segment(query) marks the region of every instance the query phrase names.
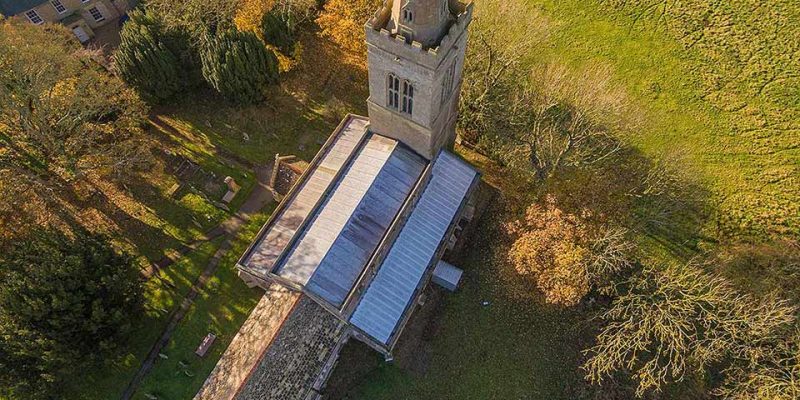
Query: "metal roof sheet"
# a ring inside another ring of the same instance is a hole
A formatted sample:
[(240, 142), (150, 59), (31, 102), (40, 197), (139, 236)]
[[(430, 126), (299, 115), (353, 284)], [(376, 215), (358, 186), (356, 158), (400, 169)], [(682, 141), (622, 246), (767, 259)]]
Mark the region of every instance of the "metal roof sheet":
[(431, 265), (459, 209), (477, 176), (477, 172), (469, 165), (450, 152), (442, 151), (432, 165), (431, 178), (380, 267), (376, 275), (364, 294), (350, 320), (351, 323), (382, 343), (389, 344), (427, 270)]
[(300, 233), (295, 246), (276, 270), (277, 274), (306, 288), (338, 307), (343, 303), (411, 191), (420, 177), (427, 163), (424, 159), (396, 141), (379, 135), (371, 135), (346, 168), (330, 194), (312, 218), (304, 231)]
[(361, 118), (351, 117), (342, 127), (324, 153), (312, 167), (306, 177), (285, 201), (284, 205), (278, 213), (262, 231), (244, 258), (241, 264), (250, 272), (266, 277), (273, 269), (281, 256), (287, 249), (297, 233), (333, 184), (338, 172), (349, 160), (367, 134), (367, 128), (368, 120)]

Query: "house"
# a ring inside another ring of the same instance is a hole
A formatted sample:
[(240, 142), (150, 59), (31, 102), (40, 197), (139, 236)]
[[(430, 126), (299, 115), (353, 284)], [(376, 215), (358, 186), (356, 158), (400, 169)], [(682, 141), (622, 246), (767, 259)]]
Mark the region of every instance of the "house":
[(453, 0), (388, 0), (366, 25), (370, 95), (368, 102), (369, 117), (347, 116), (327, 141), (238, 262), (239, 275), (248, 285), (265, 289), (265, 295), (240, 330), (197, 395), (195, 400), (318, 399), (345, 341), (359, 339), (389, 359), (435, 270), (448, 273), (436, 280), (452, 288), (455, 267), (440, 262), (468, 207), (481, 176), (471, 165), (452, 153), (466, 47), (473, 6)]
[(23, 19), (38, 25), (46, 22), (53, 23), (61, 23), (71, 30), (82, 43), (89, 42), (95, 35), (95, 29), (99, 28), (108, 24), (117, 22), (119, 17), (129, 10), (133, 4), (133, 0), (0, 0), (0, 14), (5, 16)]

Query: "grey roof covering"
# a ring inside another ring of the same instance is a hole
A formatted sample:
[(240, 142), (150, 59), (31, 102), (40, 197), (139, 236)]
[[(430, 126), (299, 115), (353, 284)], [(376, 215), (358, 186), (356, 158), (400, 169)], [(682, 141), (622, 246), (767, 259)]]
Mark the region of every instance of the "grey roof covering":
[(432, 281), (446, 289), (454, 292), (458, 287), (460, 281), (464, 271), (444, 261), (439, 261), (434, 269), (433, 274)]
[(302, 286), (340, 308), (403, 204), (419, 179), (427, 163), (424, 159), (396, 141), (379, 135), (371, 135), (342, 173), (340, 178), (305, 230), (300, 234), (295, 245), (275, 271), (279, 275)]
[(351, 323), (383, 344), (389, 344), (410, 303), (415, 297), (415, 292), (435, 258), (461, 206), (469, 192), (477, 176), (477, 172), (469, 165), (451, 153), (441, 150), (432, 167), (431, 178), (425, 189), (382, 263), (376, 275), (364, 294), (350, 320)]
[(287, 250), (296, 234), (302, 227), (334, 182), (338, 172), (348, 161), (366, 135), (368, 122), (365, 118), (349, 117), (334, 135), (331, 144), (321, 151), (320, 157), (311, 167), (306, 177), (284, 202), (282, 207), (262, 230), (256, 240), (240, 262), (249, 272), (265, 277), (272, 271), (281, 255)]
[(7, 16), (12, 16), (18, 14), (22, 12), (27, 11), (47, 2), (49, 0), (0, 0), (0, 14)]

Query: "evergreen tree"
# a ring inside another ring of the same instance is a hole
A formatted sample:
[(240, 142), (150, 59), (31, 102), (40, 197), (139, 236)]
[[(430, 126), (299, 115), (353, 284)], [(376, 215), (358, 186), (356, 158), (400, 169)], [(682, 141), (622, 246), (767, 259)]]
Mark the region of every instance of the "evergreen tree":
[(273, 52), (269, 51), (254, 33), (231, 30), (226, 30), (209, 37), (206, 41), (201, 54), (203, 76), (210, 85), (229, 100), (239, 104), (256, 103), (264, 100), (264, 90), (269, 84), (277, 82), (278, 76), (278, 61)]
[(145, 98), (151, 101), (160, 102), (172, 97), (194, 83), (191, 72), (193, 65), (186, 35), (182, 35), (174, 29), (168, 30), (158, 17), (152, 13), (136, 10), (130, 13), (130, 19), (121, 32), (121, 43), (115, 55), (116, 65), (121, 77)]
[(291, 55), (295, 42), (292, 19), (292, 15), (288, 13), (283, 13), (277, 9), (265, 14), (261, 24), (261, 31), (265, 42), (275, 46), (283, 53), (287, 55)]
[(32, 399), (52, 397), (63, 377), (91, 358), (104, 355), (130, 327), (131, 318), (137, 315), (142, 307), (142, 288), (134, 261), (130, 256), (115, 252), (103, 237), (79, 232), (72, 240), (59, 232), (40, 230), (0, 251), (0, 372), (0, 393), (13, 393), (15, 397)]

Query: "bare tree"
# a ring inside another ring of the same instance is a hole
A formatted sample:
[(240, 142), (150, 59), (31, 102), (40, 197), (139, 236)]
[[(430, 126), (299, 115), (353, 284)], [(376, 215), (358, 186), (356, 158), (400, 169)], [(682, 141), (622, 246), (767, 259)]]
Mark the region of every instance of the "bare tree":
[[(550, 30), (549, 22), (544, 16), (518, 2), (489, 1), (478, 8), (474, 21), (471, 26), (471, 41), (465, 61), (462, 95), (460, 100), (459, 127), (468, 141), (477, 142), (482, 138), (500, 135), (510, 127), (523, 123), (517, 117), (525, 117), (519, 110), (523, 105), (517, 97), (520, 82), (525, 81), (527, 58), (534, 54), (533, 49), (545, 42)], [(510, 25), (505, 21), (508, 15), (527, 15), (524, 19)]]
[(758, 343), (772, 343), (789, 326), (794, 323), (795, 308), (788, 306), (786, 302), (770, 298), (761, 301), (736, 291), (722, 278), (705, 273), (698, 265), (691, 263), (683, 266), (645, 267), (641, 273), (629, 280), (627, 291), (614, 301), (611, 308), (602, 315), (605, 325), (598, 336), (596, 345), (585, 352), (591, 356), (583, 366), (591, 383), (599, 383), (619, 370), (628, 372), (631, 378), (638, 381), (637, 395), (642, 396), (648, 391), (659, 391), (667, 383), (681, 381), (689, 374), (706, 369), (713, 363), (731, 358), (735, 359), (758, 349)]
[(549, 179), (561, 168), (567, 166), (585, 166), (602, 162), (616, 154), (622, 147), (617, 135), (628, 122), (625, 117), (628, 106), (626, 94), (612, 83), (610, 72), (606, 68), (596, 67), (576, 72), (559, 65), (550, 65), (531, 74), (528, 85), (523, 85), (522, 92), (515, 97), (518, 106), (511, 108), (524, 117), (518, 119), (523, 123), (506, 133), (504, 153), (508, 162), (520, 168), (529, 168), (539, 180)]

